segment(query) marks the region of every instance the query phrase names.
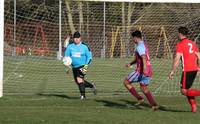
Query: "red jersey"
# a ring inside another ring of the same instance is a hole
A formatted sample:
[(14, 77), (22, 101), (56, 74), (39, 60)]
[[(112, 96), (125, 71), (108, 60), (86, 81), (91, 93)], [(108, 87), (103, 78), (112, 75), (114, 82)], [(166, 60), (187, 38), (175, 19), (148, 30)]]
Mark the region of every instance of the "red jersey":
[(197, 58), (195, 52), (198, 52), (198, 48), (196, 44), (192, 41), (188, 39), (184, 38), (186, 39), (182, 39), (176, 46), (176, 53), (180, 53), (181, 54), (181, 58), (182, 62), (183, 71), (196, 71), (198, 66), (197, 65)]

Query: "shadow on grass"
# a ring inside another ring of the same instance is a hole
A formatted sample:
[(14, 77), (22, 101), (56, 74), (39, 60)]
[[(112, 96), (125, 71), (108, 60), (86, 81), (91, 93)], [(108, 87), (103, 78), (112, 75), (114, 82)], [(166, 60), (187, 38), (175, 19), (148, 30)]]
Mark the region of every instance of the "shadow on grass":
[(128, 108), (127, 105), (115, 102), (106, 100), (96, 100), (94, 101), (102, 103), (105, 105), (103, 106), (109, 107), (121, 109), (127, 109)]
[(190, 113), (190, 111), (183, 110), (179, 110), (171, 108), (163, 107), (165, 106), (159, 106), (159, 110), (169, 112), (186, 112)]
[[(135, 105), (137, 102), (127, 100), (121, 99), (123, 100), (119, 100), (125, 102), (127, 104), (131, 105), (132, 106), (136, 106), (134, 107), (142, 109), (140, 108), (141, 106), (145, 107), (150, 108), (152, 107), (148, 104), (147, 103), (143, 103), (139, 105)], [(166, 107), (161, 105), (160, 104), (158, 110), (169, 112), (189, 112), (191, 111), (179, 110), (175, 109)]]
[(72, 97), (67, 95), (59, 94), (45, 94), (39, 93), (36, 95), (40, 96), (53, 97), (57, 97), (69, 99), (81, 99), (78, 97)]
[(152, 107), (148, 105), (150, 104), (145, 103), (145, 102), (139, 105), (135, 105), (137, 102), (126, 100), (122, 99), (119, 101), (122, 101), (129, 105), (135, 106), (136, 107), (143, 106), (149, 108), (150, 108)]
[(126, 104), (111, 101), (105, 100), (95, 100), (96, 102), (100, 102), (104, 104), (104, 106), (109, 107), (121, 109), (132, 109), (130, 110), (138, 109), (142, 109), (141, 106), (137, 106), (133, 104), (136, 104), (133, 102), (132, 101), (130, 105), (129, 103), (131, 102), (129, 101), (126, 102), (130, 102), (128, 103), (124, 103)]

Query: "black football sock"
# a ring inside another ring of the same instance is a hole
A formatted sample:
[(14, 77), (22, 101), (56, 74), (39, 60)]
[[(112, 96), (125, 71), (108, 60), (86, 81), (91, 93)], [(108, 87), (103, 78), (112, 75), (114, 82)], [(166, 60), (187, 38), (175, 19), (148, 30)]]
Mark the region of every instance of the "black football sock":
[(85, 87), (93, 88), (93, 85), (89, 82), (85, 80), (84, 83), (85, 81), (84, 85), (85, 83)]
[(78, 85), (79, 86), (79, 90), (82, 97), (83, 95), (85, 98), (85, 84), (83, 82)]

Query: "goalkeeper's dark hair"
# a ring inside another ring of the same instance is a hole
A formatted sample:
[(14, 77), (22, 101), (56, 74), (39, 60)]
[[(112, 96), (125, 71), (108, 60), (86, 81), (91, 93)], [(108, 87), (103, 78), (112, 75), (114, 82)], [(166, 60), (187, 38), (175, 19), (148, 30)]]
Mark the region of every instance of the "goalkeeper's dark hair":
[(73, 36), (73, 38), (80, 38), (81, 36), (81, 34), (77, 31), (76, 31)]
[(188, 28), (184, 27), (179, 27), (178, 30), (178, 32), (186, 36), (189, 35), (189, 31)]
[(135, 37), (142, 38), (142, 34), (139, 30), (135, 30), (137, 31), (132, 32), (132, 37)]

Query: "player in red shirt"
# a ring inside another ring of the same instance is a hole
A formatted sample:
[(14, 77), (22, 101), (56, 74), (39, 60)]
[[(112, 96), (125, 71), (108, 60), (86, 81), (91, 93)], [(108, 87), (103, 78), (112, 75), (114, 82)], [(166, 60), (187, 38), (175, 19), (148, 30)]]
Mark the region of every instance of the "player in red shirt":
[(195, 96), (200, 96), (200, 90), (194, 89), (191, 88), (195, 78), (197, 74), (198, 68), (197, 54), (195, 53), (199, 53), (197, 45), (192, 41), (186, 38), (189, 32), (189, 30), (185, 27), (180, 27), (178, 30), (178, 36), (181, 40), (176, 46), (176, 57), (174, 58), (172, 70), (170, 74), (169, 75), (169, 79), (171, 79), (175, 72), (180, 60), (182, 61), (182, 65), (183, 71), (182, 69), (181, 85), (181, 93), (187, 97), (188, 101), (191, 106), (192, 110), (190, 111), (195, 112), (197, 111), (197, 104), (195, 98)]

